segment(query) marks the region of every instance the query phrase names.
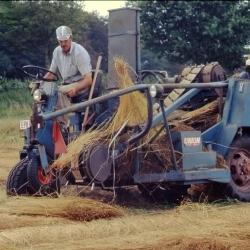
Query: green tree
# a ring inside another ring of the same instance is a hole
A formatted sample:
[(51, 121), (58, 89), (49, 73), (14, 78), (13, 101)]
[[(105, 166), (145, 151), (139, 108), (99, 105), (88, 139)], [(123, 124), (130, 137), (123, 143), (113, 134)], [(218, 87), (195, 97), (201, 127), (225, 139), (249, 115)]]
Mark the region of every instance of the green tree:
[[(98, 45), (98, 52), (103, 51), (106, 57), (107, 51), (107, 33), (105, 37), (106, 23), (94, 14), (90, 14), (84, 11), (81, 3), (72, 1), (28, 1), (16, 2), (12, 2), (0, 2), (0, 10), (1, 14), (0, 23), (0, 75), (7, 75), (7, 77), (15, 77), (19, 75), (16, 69), (26, 64), (30, 64), (39, 65), (45, 67), (49, 67), (50, 62), (53, 50), (57, 45), (55, 34), (55, 29), (61, 25), (69, 25), (72, 29), (74, 38), (73, 39), (85, 46), (89, 45), (91, 49), (90, 54), (92, 56), (91, 52), (97, 50)], [(85, 33), (91, 34), (90, 27), (96, 30), (95, 36), (87, 35)], [(98, 36), (104, 41), (102, 44), (97, 44)]]
[(146, 47), (157, 53), (167, 57), (169, 60), (181, 63), (191, 61), (198, 64), (214, 61), (218, 61), (230, 70), (241, 65), (244, 47), (250, 39), (250, 1), (155, 1), (129, 1), (129, 5), (141, 8), (142, 39)]
[(90, 54), (92, 58), (92, 63), (93, 67), (95, 67), (97, 60), (98, 56), (102, 54), (102, 69), (105, 71), (109, 70), (108, 69), (108, 35), (107, 37), (108, 32), (108, 28), (106, 19), (100, 17), (95, 14), (91, 13), (85, 13), (85, 17), (87, 25), (86, 29), (85, 30), (82, 34), (81, 40), (85, 47), (88, 51)]

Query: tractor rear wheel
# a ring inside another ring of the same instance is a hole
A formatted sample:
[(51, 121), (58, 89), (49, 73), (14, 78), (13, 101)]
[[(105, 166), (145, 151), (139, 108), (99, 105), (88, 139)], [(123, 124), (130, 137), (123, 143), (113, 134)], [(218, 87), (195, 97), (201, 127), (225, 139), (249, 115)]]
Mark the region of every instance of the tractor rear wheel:
[(27, 157), (23, 159), (12, 168), (14, 169), (11, 170), (7, 179), (6, 188), (7, 195), (25, 195), (29, 194), (28, 182), (27, 173), (27, 168), (29, 161)]
[(47, 174), (45, 174), (45, 173), (40, 162), (39, 158), (34, 156), (28, 164), (27, 173), (29, 184), (32, 194), (37, 195), (58, 195), (60, 192), (60, 181), (58, 173), (51, 171)]
[(166, 186), (159, 184), (154, 184), (156, 183), (148, 184), (150, 183), (146, 184), (140, 184), (139, 183), (138, 188), (145, 200), (156, 203), (166, 203), (164, 202), (173, 203), (180, 203), (184, 197), (187, 192), (187, 186), (176, 185), (172, 186)]
[(242, 201), (250, 201), (250, 136), (245, 136), (238, 138), (232, 143), (231, 148), (232, 148), (229, 152), (227, 156), (227, 163), (230, 169), (231, 173), (231, 180), (228, 186), (230, 194), (235, 198), (236, 198)]

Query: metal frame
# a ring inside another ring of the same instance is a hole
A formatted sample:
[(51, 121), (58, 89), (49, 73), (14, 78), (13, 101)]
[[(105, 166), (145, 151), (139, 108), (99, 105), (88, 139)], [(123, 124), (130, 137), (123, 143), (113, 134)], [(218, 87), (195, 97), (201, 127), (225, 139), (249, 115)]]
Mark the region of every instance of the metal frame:
[[(173, 84), (164, 84), (156, 85), (158, 88), (163, 90), (161, 94), (163, 99), (164, 92), (170, 89), (183, 88), (190, 89), (170, 106), (164, 109), (162, 105), (162, 112), (153, 118), (152, 115), (153, 112), (152, 107), (152, 99), (150, 95), (150, 86), (146, 84), (135, 85), (124, 89), (118, 90), (82, 103), (72, 105), (69, 107), (48, 114), (44, 114), (40, 117), (44, 120), (50, 120), (67, 113), (76, 111), (106, 100), (136, 91), (146, 91), (148, 111), (148, 119), (139, 133), (126, 142), (132, 144), (137, 142), (141, 138), (153, 127), (163, 123), (167, 133), (172, 140), (172, 137), (168, 128), (167, 117), (168, 115), (182, 105), (188, 100), (197, 94), (203, 89), (210, 88), (220, 88), (228, 86), (228, 82), (214, 82), (212, 83)], [(198, 162), (204, 162), (195, 169), (182, 167), (184, 168), (178, 170), (176, 162), (173, 143), (171, 139), (173, 163), (174, 169), (160, 174), (140, 174), (140, 160), (138, 156), (134, 163), (134, 173), (133, 177), (134, 183), (171, 182), (175, 182), (179, 184), (204, 183), (214, 181), (225, 183), (230, 182), (230, 171), (227, 169), (220, 169), (216, 168), (216, 153), (213, 151), (206, 152), (200, 151), (202, 152), (187, 153), (186, 155), (185, 162), (191, 162), (194, 157), (198, 157)], [(196, 155), (200, 153), (200, 158)]]

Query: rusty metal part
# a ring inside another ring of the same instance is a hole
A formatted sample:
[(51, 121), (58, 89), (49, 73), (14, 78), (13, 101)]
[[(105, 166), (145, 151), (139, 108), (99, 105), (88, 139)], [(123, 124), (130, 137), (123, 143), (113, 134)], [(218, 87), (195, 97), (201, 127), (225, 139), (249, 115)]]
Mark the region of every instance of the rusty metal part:
[[(181, 74), (181, 79), (179, 83), (180, 84), (189, 84), (193, 82), (197, 77), (201, 70), (203, 69), (204, 65), (199, 65), (197, 66), (187, 67), (183, 69), (182, 73)], [(165, 98), (164, 102), (165, 106), (168, 106), (172, 104), (175, 100), (179, 98), (179, 96), (186, 90), (184, 89), (175, 89), (170, 92), (170, 94)]]
[[(222, 81), (226, 80), (226, 76), (225, 71), (222, 67), (218, 62), (213, 62), (206, 65), (190, 66), (184, 68), (180, 76), (180, 79), (179, 84), (189, 84), (193, 82), (199, 82), (206, 83), (213, 82)], [(186, 89), (175, 89), (165, 98), (164, 102), (165, 106), (168, 106), (172, 104), (185, 90)], [(222, 94), (221, 90), (216, 90), (217, 95), (218, 93), (219, 99), (219, 107), (220, 115), (222, 112)]]
[(222, 67), (218, 62), (213, 62), (204, 66), (200, 73), (200, 81), (206, 83), (211, 82), (222, 81), (226, 80), (226, 75), (225, 71)]
[[(200, 81), (206, 83), (211, 82), (222, 81), (226, 80), (226, 75), (225, 71), (222, 67), (218, 62), (213, 62), (211, 63), (206, 65), (201, 71), (199, 75)], [(216, 94), (217, 92), (219, 102), (218, 103), (219, 114), (222, 115), (223, 103), (223, 89), (215, 89)]]
[(246, 186), (249, 187), (250, 185), (250, 157), (249, 153), (244, 150), (240, 150), (236, 152), (235, 152), (231, 161), (230, 162), (230, 167), (232, 178), (235, 184), (239, 187), (243, 188), (243, 190)]

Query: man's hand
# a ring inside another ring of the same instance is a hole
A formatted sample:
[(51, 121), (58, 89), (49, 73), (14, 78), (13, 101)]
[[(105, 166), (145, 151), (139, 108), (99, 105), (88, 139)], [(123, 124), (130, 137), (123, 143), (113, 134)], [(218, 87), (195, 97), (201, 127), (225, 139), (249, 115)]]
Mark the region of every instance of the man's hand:
[(60, 91), (64, 94), (70, 97), (74, 97), (76, 95), (80, 92), (83, 93), (81, 92), (85, 91), (83, 92), (88, 91), (88, 90), (92, 83), (92, 78), (91, 73), (87, 73), (81, 81), (80, 79), (80, 81), (65, 85), (59, 87), (59, 91)]
[(79, 87), (78, 88), (79, 83), (77, 82), (74, 83), (66, 85), (63, 85), (59, 87), (59, 91), (68, 96), (71, 97), (75, 96), (77, 94)]
[(77, 86), (72, 86), (70, 89), (65, 92), (66, 95), (70, 97), (73, 97), (77, 94), (78, 90)]

